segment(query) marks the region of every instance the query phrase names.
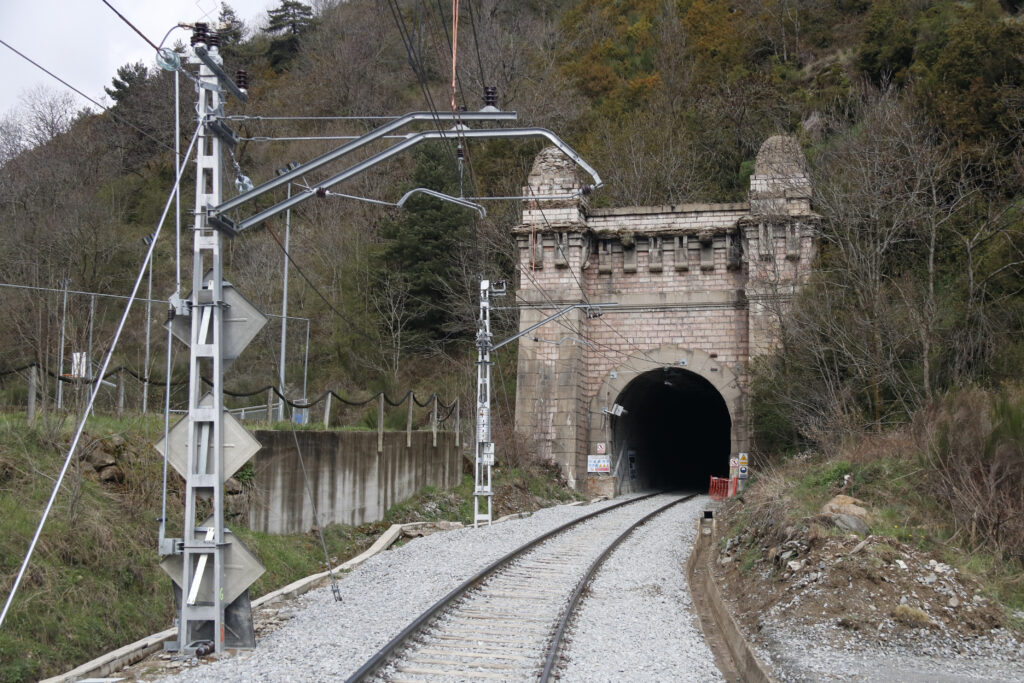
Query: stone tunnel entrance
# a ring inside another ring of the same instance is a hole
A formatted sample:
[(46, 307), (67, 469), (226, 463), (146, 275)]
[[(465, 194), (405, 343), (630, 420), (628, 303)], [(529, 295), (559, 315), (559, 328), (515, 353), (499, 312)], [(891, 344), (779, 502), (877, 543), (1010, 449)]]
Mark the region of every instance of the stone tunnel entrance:
[(693, 372), (677, 367), (663, 367), (639, 374), (619, 394), (615, 403), (622, 407), (622, 414), (611, 419), (611, 450), (613, 454), (613, 466), (619, 475), (618, 493), (651, 489), (707, 491), (710, 476), (728, 476), (732, 421), (725, 399), (708, 380)]

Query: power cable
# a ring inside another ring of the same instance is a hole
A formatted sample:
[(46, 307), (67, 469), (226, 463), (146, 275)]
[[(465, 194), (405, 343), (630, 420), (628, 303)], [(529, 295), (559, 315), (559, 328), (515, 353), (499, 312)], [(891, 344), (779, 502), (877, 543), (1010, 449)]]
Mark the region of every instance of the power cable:
[(218, 117), (223, 120), (232, 121), (318, 121), (341, 120), (394, 120), (401, 117), (395, 116), (274, 116), (252, 115), (227, 115), (229, 116)]
[(0, 43), (19, 56), (80, 96), (110, 115), (117, 121), (135, 130), (159, 145), (172, 152), (176, 151), (171, 147), (149, 133), (118, 115), (111, 109), (101, 104), (64, 80), (6, 42), (0, 38)]
[[(412, 38), (401, 12), (397, 5), (397, 0), (388, 0), (388, 5), (407, 54), (407, 58), (425, 98), (429, 110), (434, 116), (436, 128), (441, 131), (440, 121), (437, 117), (437, 109), (433, 101), (422, 60), (422, 54), (418, 61), (412, 47)], [(455, 153), (446, 137), (442, 139), (455, 159)]]
[(473, 4), (471, 0), (465, 0), (469, 11), (470, 22), (474, 40), (474, 44), (479, 70), (480, 72), (481, 86), (487, 82), (481, 56), (480, 49), (475, 20), (475, 15), (473, 9)]
[(289, 420), (293, 437), (303, 476), (305, 487), (310, 503), (319, 539), (321, 543), (325, 557), (325, 562), (328, 568), (328, 573), (332, 584), (331, 588), (336, 602), (341, 602), (342, 600), (340, 589), (332, 566), (322, 530), (322, 526), (309, 482), (307, 471), (305, 467), (301, 448), (295, 427), (294, 420)]
[(267, 224), (266, 229), (289, 261), (303, 279), (325, 304), (354, 331), (363, 337), (372, 344), (378, 343), (372, 337), (353, 322), (343, 313), (319, 290), (294, 259), (278, 237)]
[(144, 34), (130, 21), (106, 0), (100, 0), (109, 8), (125, 23), (157, 52), (160, 48)]

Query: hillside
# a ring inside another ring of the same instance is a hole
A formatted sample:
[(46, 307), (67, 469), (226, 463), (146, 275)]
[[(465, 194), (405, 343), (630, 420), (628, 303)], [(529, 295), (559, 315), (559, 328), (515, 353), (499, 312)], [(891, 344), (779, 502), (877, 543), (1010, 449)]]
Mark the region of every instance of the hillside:
[[(593, 207), (743, 200), (761, 142), (778, 133), (796, 135), (808, 159), (820, 227), (817, 268), (804, 289), (776, 311), (780, 345), (752, 367), (749, 405), (757, 440), (751, 460), (768, 471), (730, 514), (745, 524), (744, 504), (764, 512), (772, 527), (733, 533), (737, 563), (778, 584), (770, 550), (792, 541), (817, 552), (837, 538), (814, 526), (818, 508), (851, 474), (853, 491), (876, 509), (873, 531), (882, 561), (926, 551), (972, 578), (986, 598), (1021, 609), (1024, 543), (1021, 371), (1024, 360), (1024, 3), (1017, 1), (762, 0), (479, 0), (461, 3), (455, 94), (452, 90), (452, 18), (445, 4), (327, 0), (310, 5), (282, 0), (262, 26), (244, 26), (225, 3), (221, 39), (226, 71), (247, 70), (250, 100), (228, 102), (226, 113), (241, 140), (223, 170), (228, 197), (244, 175), (259, 185), (290, 162), (309, 160), (380, 124), (380, 117), (418, 111), (480, 108), (485, 85), (497, 87), (500, 108), (519, 112), (519, 125), (548, 127), (581, 153), (606, 181), (589, 199)], [(534, 142), (467, 142), (461, 164), (454, 144), (425, 145), (333, 189), (344, 196), (320, 196), (291, 211), (289, 309), (286, 394), (315, 396), (328, 387), (354, 397), (412, 389), (472, 404), (479, 278), (516, 280), (513, 229), (521, 220), (519, 199), (487, 202), (487, 217), (420, 195), (401, 208), (388, 205), (416, 186), (468, 197), (517, 197), (540, 145)], [(110, 113), (87, 112), (65, 94), (30, 103), (0, 120), (0, 283), (26, 287), (0, 289), (0, 411), (22, 412), (27, 386), (16, 370), (34, 362), (44, 370), (42, 392), (52, 409), (62, 338), (69, 354), (89, 348), (95, 363), (113, 335), (124, 301), (71, 293), (65, 316), (61, 288), (123, 297), (130, 290), (174, 180), (174, 77), (148, 64), (128, 65), (112, 74)], [(225, 252), (225, 276), (263, 311), (281, 311), (285, 218), (276, 217), (230, 241)], [(164, 380), (164, 308), (157, 303), (148, 322), (137, 303), (111, 365)], [(226, 376), (227, 388), (243, 394), (277, 382), (280, 329), (276, 321), (264, 329)], [(529, 451), (529, 435), (512, 436), (516, 359), (511, 349), (495, 355), (495, 429)], [(155, 300), (176, 290), (173, 219), (158, 243), (152, 273)], [(183, 293), (190, 288), (188, 246), (195, 172), (189, 164), (182, 187)], [(196, 127), (192, 81), (184, 77), (179, 105), (184, 147)], [(55, 460), (38, 469), (18, 464), (17, 487), (46, 487)], [(495, 311), (495, 338), (504, 338), (519, 325), (514, 310)], [(186, 377), (188, 357), (177, 347), (170, 363), (175, 383)], [(114, 410), (119, 392), (113, 385), (100, 392), (100, 412)], [(143, 400), (140, 382), (124, 385), (130, 412)], [(87, 482), (81, 500), (110, 502), (102, 487)], [(61, 438), (31, 433), (32, 444), (57, 452)], [(135, 510), (126, 529), (154, 546)], [(349, 410), (348, 423), (373, 420), (372, 407)], [(0, 485), (16, 480), (0, 450)], [(164, 404), (161, 387), (148, 392), (149, 412)], [(68, 520), (99, 526), (70, 503)], [(131, 569), (114, 566), (109, 576), (131, 584)], [(55, 625), (40, 626), (50, 643), (58, 638)], [(185, 392), (173, 390), (170, 404), (180, 409)], [(147, 326), (154, 346), (145, 368)], [(171, 34), (183, 50), (188, 32)], [(98, 590), (69, 584), (68, 594)], [(125, 634), (103, 633), (108, 644)]]

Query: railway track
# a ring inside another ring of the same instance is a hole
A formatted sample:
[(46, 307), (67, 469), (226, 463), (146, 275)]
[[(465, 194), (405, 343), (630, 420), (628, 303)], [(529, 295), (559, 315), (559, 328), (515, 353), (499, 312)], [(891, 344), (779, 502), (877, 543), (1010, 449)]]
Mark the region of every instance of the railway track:
[(640, 525), (661, 512), (696, 495), (652, 494), (611, 506), (561, 526), (533, 540), (501, 558), (460, 585), (417, 618), (349, 678), (350, 682), (378, 679), (399, 682), (450, 680), (548, 680), (554, 674), (560, 649), (573, 611), (593, 575), (615, 547)]

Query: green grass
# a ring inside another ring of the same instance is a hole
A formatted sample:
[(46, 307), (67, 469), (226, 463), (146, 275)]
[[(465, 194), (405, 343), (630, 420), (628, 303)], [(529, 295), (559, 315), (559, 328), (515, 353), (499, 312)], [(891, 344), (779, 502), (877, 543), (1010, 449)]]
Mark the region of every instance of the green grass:
[[(170, 626), (174, 616), (171, 582), (158, 565), (157, 540), (163, 460), (147, 445), (163, 436), (163, 420), (158, 417), (132, 417), (119, 420), (107, 417), (89, 418), (83, 445), (95, 437), (120, 435), (130, 444), (119, 461), (126, 478), (122, 486), (101, 485), (88, 463), (72, 463), (0, 635), (0, 682), (21, 682), (57, 674), (103, 653)], [(0, 596), (6, 599), (61, 467), (75, 426), (71, 419), (44, 415), (30, 428), (22, 416), (0, 415)], [(273, 536), (233, 526), (233, 530), (267, 567), (265, 574), (249, 589), (253, 598), (326, 568), (323, 551), (316, 534)], [(323, 530), (333, 564), (346, 560), (370, 546), (384, 524), (353, 526), (331, 525)], [(180, 492), (172, 490), (168, 504), (169, 534), (181, 528)]]
[[(8, 617), (0, 630), (0, 683), (18, 683), (58, 674), (113, 649), (171, 626), (174, 615), (171, 581), (158, 566), (157, 541), (163, 459), (149, 445), (163, 436), (163, 418), (131, 416), (120, 420), (108, 417), (90, 418), (82, 444), (117, 434), (127, 441), (118, 461), (126, 476), (123, 485), (102, 485), (88, 463), (71, 466)], [(76, 423), (47, 413), (29, 427), (22, 415), (0, 415), (0, 596), (6, 599), (64, 459)], [(473, 478), (467, 474), (453, 491), (429, 488), (389, 509), (383, 521), (357, 526), (329, 525), (323, 530), (332, 566), (363, 552), (390, 523), (430, 520), (449, 520), (472, 524)], [(322, 546), (316, 533), (274, 536), (232, 524), (233, 533), (265, 564), (266, 571), (249, 590), (253, 598), (326, 568)], [(539, 499), (532, 506), (576, 497), (555, 482), (550, 471), (536, 464), (519, 468), (495, 467), (493, 479), (496, 491), (529, 490)], [(173, 536), (183, 526), (180, 480), (172, 474), (168, 510), (168, 533)], [(250, 465), (238, 472), (240, 482), (252, 478)]]

